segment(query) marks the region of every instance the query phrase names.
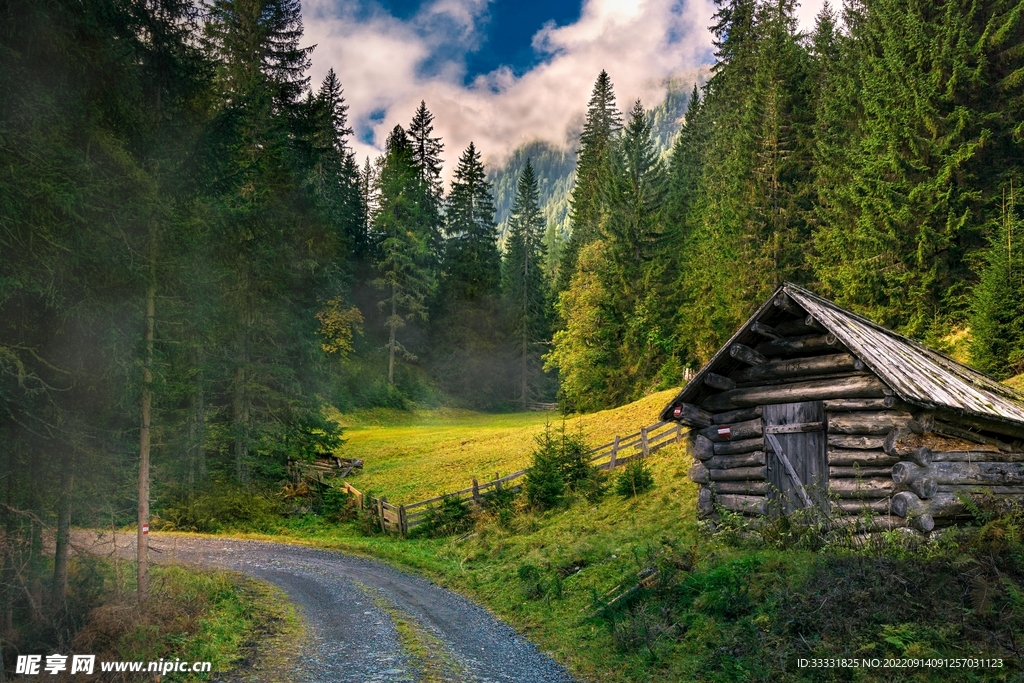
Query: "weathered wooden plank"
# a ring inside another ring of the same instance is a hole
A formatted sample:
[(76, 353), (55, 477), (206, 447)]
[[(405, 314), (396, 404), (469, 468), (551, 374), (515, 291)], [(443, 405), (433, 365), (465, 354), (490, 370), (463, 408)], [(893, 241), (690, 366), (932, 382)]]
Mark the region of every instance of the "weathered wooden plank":
[(856, 514), (871, 513), (885, 514), (889, 512), (890, 498), (880, 498), (878, 499), (859, 500), (849, 499), (832, 500), (832, 508), (840, 512)]
[(737, 512), (752, 514), (763, 515), (767, 514), (767, 499), (763, 496), (740, 495), (728, 494), (717, 494), (716, 501), (719, 506), (725, 509)]
[(823, 422), (806, 422), (801, 423), (778, 425), (769, 425), (764, 428), (765, 434), (793, 434), (825, 431), (825, 426)]
[(711, 372), (705, 373), (704, 380), (703, 379), (705, 385), (714, 389), (721, 390), (730, 390), (736, 388), (736, 382), (725, 376)]
[[(809, 508), (815, 506), (805, 486), (817, 486), (819, 476), (816, 449), (808, 444), (809, 438), (820, 434), (799, 434), (785, 435), (765, 434), (765, 439), (774, 455), (774, 460), (781, 464), (788, 477), (778, 481), (786, 481), (785, 488), (779, 487), (780, 491), (793, 491), (803, 506)], [(786, 406), (770, 406), (766, 411), (765, 419), (776, 425), (784, 417), (790, 419), (806, 419), (814, 412), (813, 407), (821, 408), (821, 403), (801, 404)], [(790, 452), (803, 471), (798, 473), (790, 457)], [(789, 512), (787, 499), (785, 511)], [(781, 440), (786, 440), (786, 446), (782, 445)], [(823, 449), (820, 455), (825, 455)]]
[(860, 515), (833, 517), (831, 523), (833, 527), (850, 529), (858, 533), (885, 531), (909, 526), (908, 520), (897, 516), (881, 514), (868, 517)]
[(908, 413), (884, 410), (875, 412), (862, 411), (852, 412), (837, 412), (828, 414), (828, 432), (836, 434), (882, 436), (889, 434), (894, 428), (906, 428), (912, 420), (912, 416)]
[(885, 477), (891, 474), (891, 467), (870, 467), (848, 466), (829, 466), (829, 478), (846, 478), (869, 477)]
[(891, 478), (873, 477), (875, 478), (835, 479), (830, 480), (829, 487), (832, 494), (842, 498), (884, 498), (892, 495), (895, 491), (895, 484)]
[(713, 450), (715, 455), (728, 455), (744, 453), (764, 449), (764, 442), (763, 437), (756, 437), (754, 438), (737, 440), (733, 441), (713, 443)]
[(995, 450), (993, 451), (932, 451), (932, 462), (1024, 462), (1024, 453), (1006, 453)]
[(738, 370), (731, 375), (732, 379), (739, 383), (758, 382), (762, 380), (769, 380), (780, 379), (805, 375), (826, 375), (863, 369), (863, 364), (852, 355), (847, 353), (836, 354), (774, 361), (753, 367), (748, 367)]
[(890, 455), (880, 450), (875, 451), (848, 449), (829, 448), (827, 454), (829, 466), (850, 467), (856, 465), (863, 467), (890, 467), (899, 461), (899, 457)]
[(749, 365), (760, 365), (767, 362), (767, 358), (757, 351), (743, 344), (735, 343), (731, 345), (729, 352), (731, 357)]
[(754, 481), (765, 480), (767, 477), (767, 469), (764, 465), (757, 467), (740, 467), (729, 469), (708, 469), (710, 481), (740, 481), (747, 480)]
[(886, 395), (887, 386), (874, 376), (868, 375), (825, 380), (818, 380), (760, 387), (743, 388), (717, 394), (710, 397), (702, 405), (709, 411), (720, 411), (757, 405), (775, 404), (810, 401), (837, 398), (863, 398), (882, 397)]
[(724, 494), (764, 495), (770, 492), (770, 484), (765, 481), (718, 481), (711, 485), (717, 493)]
[(992, 495), (997, 496), (1024, 496), (1024, 486), (1000, 486), (958, 485), (938, 485), (937, 489), (937, 493), (951, 493), (976, 494), (982, 496)]
[(763, 421), (759, 418), (747, 421), (728, 425), (721, 425), (715, 424), (700, 430), (700, 434), (715, 442), (731, 441), (752, 438), (763, 434)]
[(766, 457), (764, 451), (754, 451), (749, 453), (729, 456), (716, 456), (704, 461), (705, 466), (711, 469), (730, 469), (740, 467), (747, 467), (762, 466), (766, 465)]
[(883, 448), (886, 437), (880, 436), (850, 435), (828, 434), (828, 445), (838, 448), (843, 449), (879, 450)]
[(754, 350), (765, 357), (771, 357), (809, 353), (831, 350), (840, 346), (835, 337), (829, 334), (814, 334), (798, 337), (789, 337), (763, 342), (757, 345)]
[(889, 409), (899, 406), (899, 410), (905, 410), (904, 406), (894, 396), (887, 396), (883, 398), (857, 399), (838, 399), (824, 401), (826, 412), (863, 411), (877, 411)]
[(933, 462), (926, 467), (903, 461), (892, 467), (892, 478), (897, 483), (910, 483), (920, 478), (927, 477), (942, 485), (968, 485), (1015, 486), (1024, 485), (1024, 463), (985, 462), (979, 463), (953, 462)]
[(714, 414), (712, 418), (711, 424), (731, 424), (750, 420), (762, 416), (762, 406), (756, 406)]

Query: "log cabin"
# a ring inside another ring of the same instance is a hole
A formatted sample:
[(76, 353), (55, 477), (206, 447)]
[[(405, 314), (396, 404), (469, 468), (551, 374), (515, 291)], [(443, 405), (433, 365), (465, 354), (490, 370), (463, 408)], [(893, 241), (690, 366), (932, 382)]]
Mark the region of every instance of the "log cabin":
[(877, 517), (887, 527), (910, 527), (924, 533), (968, 517), (974, 495), (1024, 502), (1024, 397), (1005, 385), (938, 352), (865, 319), (797, 285), (785, 283), (763, 304), (665, 408), (660, 417), (690, 426), (689, 448), (694, 460), (688, 476), (699, 485), (698, 513), (707, 517), (722, 509), (749, 515), (789, 514), (798, 509), (819, 510), (833, 520), (850, 522)]

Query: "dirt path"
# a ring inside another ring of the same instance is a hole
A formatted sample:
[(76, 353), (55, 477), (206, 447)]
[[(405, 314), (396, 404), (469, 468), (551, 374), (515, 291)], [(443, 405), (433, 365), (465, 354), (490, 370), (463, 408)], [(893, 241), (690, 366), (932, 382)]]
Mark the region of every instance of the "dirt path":
[[(493, 615), (463, 597), (377, 561), (336, 552), (288, 544), (224, 539), (151, 535), (154, 562), (175, 562), (231, 569), (277, 585), (298, 605), (308, 625), (308, 642), (292, 681), (306, 683), (400, 681), (504, 681), (568, 683), (573, 680), (567, 671)], [(134, 557), (134, 535), (117, 534), (118, 553)], [(109, 534), (96, 550), (110, 552)]]

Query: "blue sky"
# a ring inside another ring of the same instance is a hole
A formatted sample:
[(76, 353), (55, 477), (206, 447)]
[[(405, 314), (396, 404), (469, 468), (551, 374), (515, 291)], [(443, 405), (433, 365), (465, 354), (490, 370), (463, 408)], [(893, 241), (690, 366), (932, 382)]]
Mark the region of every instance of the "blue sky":
[[(406, 125), (422, 99), (435, 116), (436, 132), (444, 137), (446, 159), (454, 159), (472, 140), (491, 163), (499, 162), (520, 144), (537, 139), (561, 145), (580, 124), (594, 80), (602, 68), (612, 77), (620, 108), (627, 111), (638, 97), (650, 108), (662, 100), (669, 78), (689, 83), (702, 79), (713, 57), (709, 30), (715, 8), (714, 0), (387, 0), (303, 0), (303, 12), (307, 44), (318, 45), (312, 56), (314, 87), (331, 67), (339, 74), (350, 109), (350, 122), (356, 130), (356, 154), (374, 157), (394, 124)], [(823, 0), (806, 0), (800, 11), (801, 25), (810, 27)]]

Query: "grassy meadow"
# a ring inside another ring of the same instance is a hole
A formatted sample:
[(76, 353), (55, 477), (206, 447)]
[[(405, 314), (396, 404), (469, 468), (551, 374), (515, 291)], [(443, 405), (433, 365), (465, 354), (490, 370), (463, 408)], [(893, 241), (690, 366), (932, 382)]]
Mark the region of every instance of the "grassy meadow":
[[(790, 525), (785, 520), (759, 528), (727, 516), (715, 530), (695, 518), (696, 486), (685, 476), (691, 460), (682, 444), (667, 447), (648, 458), (656, 486), (651, 491), (626, 500), (610, 492), (595, 502), (576, 495), (555, 509), (539, 512), (518, 504), (514, 514), (478, 513), (469, 532), (451, 537), (402, 539), (381, 534), (364, 518), (338, 522), (311, 515), (264, 521), (259, 528), (240, 526), (237, 535), (302, 543), (373, 556), (422, 574), (485, 605), (571, 669), (582, 680), (616, 683), (647, 681), (960, 681), (1021, 680), (1022, 670), (1014, 649), (1024, 636), (1024, 513), (999, 516), (982, 511), (973, 528), (946, 533), (933, 543), (919, 544), (893, 532), (861, 547), (849, 537)], [(482, 479), (528, 466), (535, 437), (548, 421), (559, 426), (561, 417), (539, 414), (482, 415), (464, 411), (437, 410), (416, 412), (368, 411), (339, 417), (347, 427), (343, 455), (365, 459), (365, 471), (351, 480), (356, 487), (402, 503), (466, 486), (471, 475)], [(651, 423), (673, 392), (667, 391), (614, 410), (566, 420), (568, 429), (581, 429), (592, 447)], [(815, 669), (798, 667), (799, 658), (868, 658), (991, 657), (1001, 664), (992, 668)]]
[[(346, 443), (337, 451), (340, 456), (365, 460), (363, 472), (349, 480), (358, 490), (385, 496), (393, 503), (409, 503), (470, 486), (472, 476), (483, 482), (529, 466), (535, 438), (549, 424), (559, 429), (564, 419), (560, 414), (539, 412), (496, 414), (483, 414), (465, 410), (445, 409), (410, 411), (375, 409), (346, 414), (335, 413), (331, 416), (344, 426)], [(564, 417), (567, 431), (581, 430), (590, 446), (610, 442), (616, 434), (625, 435), (657, 421), (660, 411), (679, 390), (668, 390), (653, 394), (624, 407), (586, 415)]]

